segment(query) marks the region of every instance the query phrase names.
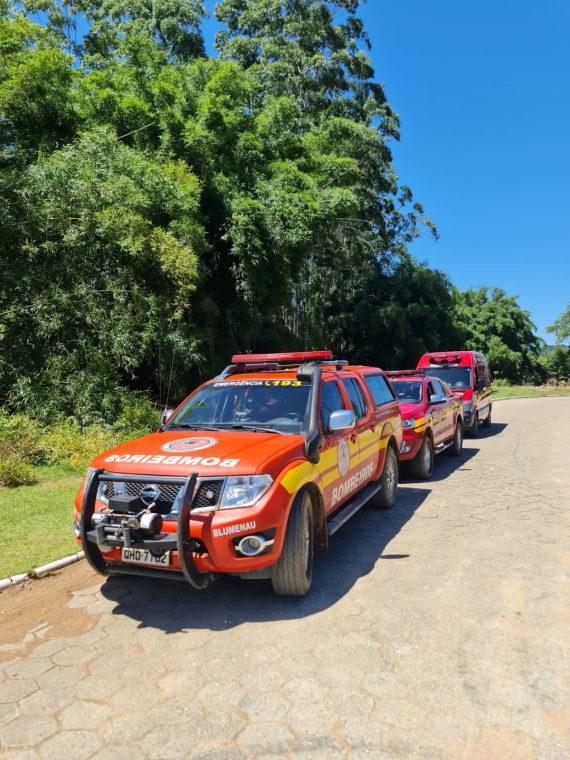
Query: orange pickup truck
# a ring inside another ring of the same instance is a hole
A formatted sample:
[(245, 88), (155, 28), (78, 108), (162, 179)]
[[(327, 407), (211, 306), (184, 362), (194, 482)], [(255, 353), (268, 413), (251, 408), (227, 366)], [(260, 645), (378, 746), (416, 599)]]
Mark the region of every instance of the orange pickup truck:
[(372, 367), (354, 367), (334, 359), (329, 351), (234, 356), (230, 365), (217, 377), (203, 384), (174, 410), (165, 412), (160, 430), (101, 454), (93, 461), (75, 501), (76, 535), (91, 565), (102, 574), (131, 574), (186, 580), (195, 588), (205, 588), (221, 572), (248, 578), (270, 578), (276, 594), (302, 597), (311, 587), (314, 549), (327, 546), (329, 536), (366, 503), (385, 509), (395, 504), (398, 479), (398, 454), (403, 437), (399, 404), (382, 370)]

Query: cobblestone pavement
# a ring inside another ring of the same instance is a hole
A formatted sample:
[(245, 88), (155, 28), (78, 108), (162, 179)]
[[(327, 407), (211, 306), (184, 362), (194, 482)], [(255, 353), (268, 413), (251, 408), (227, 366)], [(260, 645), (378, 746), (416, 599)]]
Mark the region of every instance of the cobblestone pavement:
[(63, 612), (81, 617), (83, 632), (67, 635), (54, 626), (40, 624), (20, 642), (0, 646), (0, 738), (3, 756), (18, 758), (230, 758), (251, 757), (338, 758), (570, 758), (570, 459), (569, 455), (570, 397), (496, 402), (493, 427), (467, 443), (460, 459), (440, 457), (431, 483), (402, 482), (397, 508), (385, 515), (366, 508), (336, 535), (328, 552), (318, 553), (313, 591), (304, 601), (275, 598), (266, 583), (224, 579), (200, 594), (181, 584), (122, 578), (104, 580), (91, 574), (59, 603)]

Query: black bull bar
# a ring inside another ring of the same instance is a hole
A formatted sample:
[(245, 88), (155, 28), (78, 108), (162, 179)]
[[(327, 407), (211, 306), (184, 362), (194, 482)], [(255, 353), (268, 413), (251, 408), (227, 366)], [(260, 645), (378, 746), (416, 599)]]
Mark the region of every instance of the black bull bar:
[(197, 589), (204, 589), (213, 581), (213, 573), (200, 573), (196, 567), (190, 543), (190, 514), (196, 488), (197, 474), (194, 473), (187, 477), (134, 475), (110, 473), (100, 469), (91, 470), (86, 479), (82, 504), (79, 529), (82, 546), (86, 559), (96, 572), (105, 575), (112, 573), (144, 575), (154, 577), (168, 577), (181, 578), (177, 572), (163, 570), (155, 571), (132, 567), (127, 570), (122, 566), (107, 563), (98, 547), (97, 531), (92, 528), (92, 518), (95, 511), (95, 502), (101, 480), (116, 482), (129, 482), (180, 485), (183, 489), (180, 508), (178, 513), (176, 539), (147, 539), (131, 543), (135, 547), (163, 550), (170, 548), (176, 549), (182, 574), (191, 586)]

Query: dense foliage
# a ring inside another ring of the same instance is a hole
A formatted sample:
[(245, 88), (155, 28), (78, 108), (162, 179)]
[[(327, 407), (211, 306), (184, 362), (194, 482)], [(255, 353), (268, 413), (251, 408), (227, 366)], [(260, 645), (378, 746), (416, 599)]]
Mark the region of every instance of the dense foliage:
[(132, 391), (148, 391), (157, 402), (178, 397), (201, 377), (221, 369), (233, 351), (331, 347), (341, 355), (390, 367), (414, 364), (422, 350), (466, 345), (487, 351), (498, 374), (511, 380), (533, 377), (537, 348), (528, 314), (501, 291), (456, 292), (444, 274), (413, 261), (406, 247), (429, 222), (408, 188), (397, 184), (388, 142), (398, 137), (398, 118), (389, 106), (366, 53), (367, 38), (357, 13), (360, 0), (220, 0), (215, 11), (223, 29), (218, 36), (219, 59), (206, 57), (200, 27), (204, 11), (200, 0), (27, 0), (23, 5), (0, 1), (0, 401), (10, 410), (23, 410), (41, 419), (69, 417), (83, 425), (115, 420), (129, 411)]
[(561, 344), (567, 341), (570, 341), (570, 303), (553, 324), (547, 328), (547, 331), (554, 333), (558, 344)]

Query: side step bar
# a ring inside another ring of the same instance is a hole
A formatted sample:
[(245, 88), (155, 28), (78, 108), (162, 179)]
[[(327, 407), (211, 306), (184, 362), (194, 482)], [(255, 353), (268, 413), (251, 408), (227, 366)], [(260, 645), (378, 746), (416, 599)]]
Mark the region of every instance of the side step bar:
[(328, 536), (331, 536), (371, 499), (381, 488), (380, 483), (375, 483), (367, 486), (359, 492), (337, 512), (329, 519), (327, 527)]
[(453, 440), (449, 441), (449, 442), (440, 444), (436, 447), (435, 447), (434, 451), (437, 455), (447, 449), (453, 445)]

